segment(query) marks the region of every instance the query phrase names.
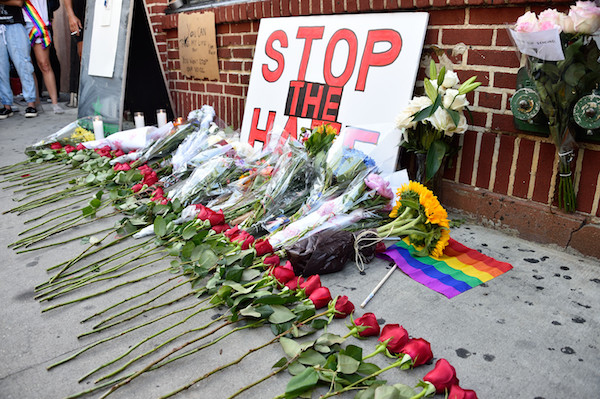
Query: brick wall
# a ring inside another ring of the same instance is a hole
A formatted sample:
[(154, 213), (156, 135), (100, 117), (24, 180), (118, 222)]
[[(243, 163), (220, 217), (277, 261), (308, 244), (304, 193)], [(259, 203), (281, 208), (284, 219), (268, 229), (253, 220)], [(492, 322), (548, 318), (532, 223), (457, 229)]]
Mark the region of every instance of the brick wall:
[[(221, 119), (235, 128), (240, 128), (248, 86), (252, 60), (260, 19), (272, 17), (345, 13), (390, 12), (418, 10), (429, 12), (430, 17), (421, 65), (426, 66), (431, 57), (457, 71), (462, 81), (475, 74), (483, 84), (470, 98), (473, 121), (468, 132), (460, 138), (461, 149), (452, 168), (445, 171), (446, 182), (451, 188), (471, 192), (467, 199), (460, 195), (449, 198), (449, 205), (471, 211), (470, 202), (477, 198), (481, 189), (497, 195), (499, 199), (541, 207), (549, 215), (556, 214), (554, 193), (557, 170), (556, 152), (550, 139), (531, 135), (515, 129), (508, 100), (515, 91), (516, 72), (524, 63), (509, 39), (506, 27), (526, 11), (539, 12), (549, 7), (566, 10), (573, 1), (419, 0), (267, 0), (203, 9), (215, 12), (220, 76), (219, 81), (201, 81), (187, 78), (179, 71), (177, 32), (177, 14), (165, 15), (166, 0), (147, 0), (147, 7), (177, 114), (182, 115), (204, 104), (212, 105)], [(600, 145), (583, 143), (576, 152), (574, 180), (578, 196), (578, 213), (573, 226), (600, 222)], [(569, 245), (572, 231), (567, 237), (558, 240), (559, 245)], [(493, 224), (503, 224), (489, 215)], [(420, 80), (425, 76), (423, 67), (419, 75)], [(423, 84), (419, 80), (416, 90)]]

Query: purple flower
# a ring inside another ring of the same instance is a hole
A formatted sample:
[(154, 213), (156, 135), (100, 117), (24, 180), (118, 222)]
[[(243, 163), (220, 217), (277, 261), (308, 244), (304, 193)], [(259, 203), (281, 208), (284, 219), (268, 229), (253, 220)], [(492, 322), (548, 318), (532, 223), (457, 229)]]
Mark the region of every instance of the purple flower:
[(375, 191), (381, 196), (386, 198), (393, 199), (394, 195), (392, 191), (389, 187), (389, 183), (383, 179), (379, 174), (371, 173), (365, 178), (365, 182), (366, 186)]

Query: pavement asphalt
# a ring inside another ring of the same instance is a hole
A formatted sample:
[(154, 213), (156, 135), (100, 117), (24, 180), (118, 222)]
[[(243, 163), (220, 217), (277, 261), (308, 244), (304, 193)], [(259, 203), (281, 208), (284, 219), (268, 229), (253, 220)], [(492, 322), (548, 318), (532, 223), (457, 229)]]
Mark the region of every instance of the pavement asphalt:
[[(598, 398), (600, 390), (600, 261), (571, 254), (465, 221), (450, 234), (454, 239), (485, 254), (514, 265), (511, 271), (451, 299), (434, 292), (397, 270), (364, 309), (357, 308), (356, 316), (373, 311), (381, 323), (399, 323), (414, 337), (423, 337), (430, 342), (436, 359), (445, 358), (455, 367), (462, 387), (475, 390), (479, 398), (515, 398), (538, 399)], [(113, 290), (106, 294), (43, 312), (44, 308), (101, 291), (113, 285), (110, 281), (101, 282), (42, 304), (35, 299), (34, 287), (48, 279), (47, 268), (74, 257), (86, 248), (78, 239), (65, 244), (19, 254), (6, 246), (20, 238), (18, 234), (33, 224), (26, 221), (57, 209), (76, 210), (82, 205), (66, 200), (20, 214), (8, 213), (0, 216), (0, 352), (0, 399), (56, 399), (66, 397), (91, 387), (94, 380), (141, 354), (157, 347), (161, 355), (203, 333), (194, 330), (177, 339), (176, 335), (207, 324), (219, 317), (225, 309), (215, 308), (190, 316), (200, 308), (198, 298), (188, 296), (168, 306), (160, 307), (114, 327), (79, 339), (79, 335), (89, 331), (94, 323), (126, 307), (116, 307), (84, 323), (84, 319), (114, 304), (166, 281), (165, 273)], [(214, 345), (143, 375), (110, 396), (117, 398), (157, 398), (236, 358), (273, 337), (266, 327), (235, 332)], [(272, 365), (284, 355), (277, 343), (251, 354), (239, 363), (207, 378), (177, 396), (183, 398), (226, 398), (240, 388), (270, 373)], [(0, 123), (0, 167), (25, 160), (23, 148), (76, 119), (76, 109), (67, 109), (63, 115), (56, 115), (45, 105), (47, 111), (32, 119), (25, 119), (20, 112)], [(390, 267), (386, 261), (377, 260), (367, 265), (362, 276), (351, 262), (339, 273), (323, 276), (321, 281), (336, 295), (346, 295), (358, 306)], [(241, 398), (270, 398), (283, 393), (290, 375), (284, 372), (242, 393)], [(102, 236), (97, 231), (111, 226), (116, 219), (106, 218), (53, 237), (39, 244), (48, 244), (83, 235)], [(391, 370), (380, 376), (391, 384), (401, 383), (413, 386), (434, 366), (430, 364), (409, 371)], [(15, 200), (24, 196), (17, 186), (8, 189), (4, 182), (0, 191), (0, 211), (4, 212), (19, 204)], [(71, 361), (50, 370), (45, 368), (92, 343), (118, 334), (129, 329), (128, 333), (94, 347)], [(145, 268), (141, 268), (124, 277), (128, 281), (169, 266), (166, 259)], [(152, 303), (166, 303), (190, 292), (186, 283)], [(78, 382), (86, 373), (128, 351), (132, 352), (121, 360)], [(351, 337), (347, 342), (364, 347), (365, 354), (371, 352), (377, 343), (374, 338), (359, 341)], [(345, 322), (335, 320), (329, 328), (330, 333), (346, 334)], [(177, 310), (181, 311), (133, 331), (137, 326)], [(233, 327), (229, 326), (195, 345), (207, 343)], [(143, 359), (132, 364), (132, 370), (138, 370), (150, 361)], [(375, 360), (381, 367), (391, 362), (380, 355)], [(181, 280), (172, 280), (161, 287), (175, 286)], [(132, 240), (112, 252), (135, 244)], [(84, 397), (99, 397), (103, 390)], [(186, 322), (165, 330), (187, 317)], [(128, 303), (143, 303), (139, 298)], [(158, 346), (172, 337), (172, 342)]]

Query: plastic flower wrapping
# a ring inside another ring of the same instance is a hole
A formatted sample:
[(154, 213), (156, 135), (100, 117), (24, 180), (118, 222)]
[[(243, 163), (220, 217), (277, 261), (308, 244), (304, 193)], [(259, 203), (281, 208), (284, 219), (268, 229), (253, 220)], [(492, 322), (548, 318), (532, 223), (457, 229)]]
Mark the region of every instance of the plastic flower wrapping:
[(25, 154), (33, 154), (37, 150), (57, 142), (64, 146), (65, 145), (77, 146), (77, 144), (89, 141), (93, 141), (95, 138), (93, 131), (92, 117), (85, 117), (76, 120), (62, 128), (56, 132), (43, 139), (36, 142), (25, 149)]
[[(600, 38), (598, 34), (600, 27), (600, 8), (590, 1), (577, 1), (566, 14), (550, 8), (537, 15), (530, 11), (518, 18), (511, 34), (519, 50), (527, 56), (527, 68), (540, 102), (540, 107), (548, 120), (549, 134), (555, 145), (559, 158), (558, 191), (558, 206), (568, 212), (575, 212), (576, 202), (571, 165), (576, 145), (572, 129), (573, 123), (573, 107), (582, 97), (588, 95), (600, 95), (598, 84), (600, 80)], [(545, 42), (545, 46), (536, 46), (536, 42)]]

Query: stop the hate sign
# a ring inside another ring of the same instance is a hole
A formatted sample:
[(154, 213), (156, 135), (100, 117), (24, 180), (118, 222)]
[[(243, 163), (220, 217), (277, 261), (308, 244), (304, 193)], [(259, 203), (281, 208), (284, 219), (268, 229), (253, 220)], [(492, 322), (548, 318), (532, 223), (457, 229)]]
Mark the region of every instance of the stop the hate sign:
[(384, 171), (394, 171), (400, 132), (394, 129), (394, 119), (412, 97), (428, 20), (428, 13), (385, 13), (381, 14), (366, 14), (263, 19), (260, 24), (242, 127), (242, 139), (259, 148), (269, 142), (271, 132), (279, 132), (296, 137), (302, 127), (309, 128), (326, 122), (340, 129), (344, 145), (362, 150), (376, 159)]

